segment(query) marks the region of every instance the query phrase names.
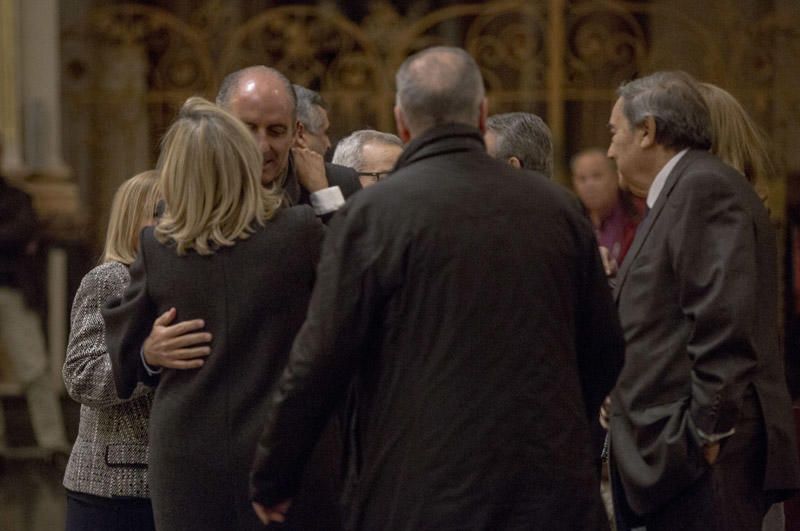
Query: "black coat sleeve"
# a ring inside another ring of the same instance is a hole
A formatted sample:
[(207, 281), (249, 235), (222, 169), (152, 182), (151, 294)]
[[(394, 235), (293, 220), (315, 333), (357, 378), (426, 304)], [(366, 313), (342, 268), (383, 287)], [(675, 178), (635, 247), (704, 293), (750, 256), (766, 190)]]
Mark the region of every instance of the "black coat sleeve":
[(333, 220), (326, 237), (316, 283), (305, 322), (294, 342), (288, 364), (270, 400), (270, 408), (264, 432), (257, 446), (255, 460), (251, 474), (251, 498), (267, 506), (272, 506), (296, 495), (304, 465), (336, 405), (343, 400), (374, 322), (375, 309), (381, 304), (383, 289), (377, 279), (372, 262), (377, 255), (374, 237), (367, 222), (344, 207)]
[(576, 329), (577, 338), (576, 347), (580, 376), (587, 416), (591, 423), (597, 423), (600, 406), (615, 384), (623, 365), (625, 344), (621, 327), (596, 242), (587, 221), (583, 230), (582, 259), (583, 266), (580, 271)]
[(358, 173), (352, 168), (330, 163), (325, 164), (326, 175), (330, 186), (339, 186), (340, 190), (346, 199), (363, 188), (358, 177)]
[(146, 246), (144, 241), (150, 229), (146, 229), (141, 235), (139, 255), (130, 267), (131, 281), (121, 299), (114, 299), (108, 302), (102, 312), (105, 324), (105, 338), (112, 365), (114, 381), (119, 398), (126, 399), (130, 397), (140, 381), (153, 386), (158, 382), (158, 377), (149, 375), (145, 369), (141, 357), (141, 347), (150, 332), (156, 316), (156, 308), (148, 296), (146, 272)]

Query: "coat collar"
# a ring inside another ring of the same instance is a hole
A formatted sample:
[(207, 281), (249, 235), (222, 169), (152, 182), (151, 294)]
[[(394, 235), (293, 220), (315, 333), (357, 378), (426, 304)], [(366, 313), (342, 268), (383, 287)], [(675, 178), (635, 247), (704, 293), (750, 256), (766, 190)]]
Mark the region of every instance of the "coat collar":
[(455, 152), (476, 150), (485, 151), (485, 146), (481, 132), (475, 127), (456, 123), (435, 126), (425, 132), (408, 143), (396, 164), (395, 171), (410, 164), (429, 157)]
[(651, 230), (661, 213), (674, 187), (691, 164), (699, 158), (709, 153), (701, 150), (691, 149), (678, 161), (675, 167), (670, 173), (658, 198), (653, 206), (637, 228), (635, 237), (628, 252), (625, 257), (617, 275), (616, 284), (614, 288), (614, 301), (618, 301), (620, 293), (628, 274)]

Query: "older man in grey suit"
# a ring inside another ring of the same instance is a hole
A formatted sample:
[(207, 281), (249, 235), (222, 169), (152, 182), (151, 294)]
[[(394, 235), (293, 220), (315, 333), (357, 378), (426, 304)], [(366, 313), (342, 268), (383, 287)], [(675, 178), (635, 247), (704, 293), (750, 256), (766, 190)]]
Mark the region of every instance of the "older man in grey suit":
[(622, 265), (614, 293), (627, 343), (625, 365), (611, 397), (611, 452), (620, 496), (616, 496), (621, 529), (643, 525), (649, 530), (757, 530), (770, 504), (787, 496), (798, 487), (798, 462), (777, 329), (776, 239), (765, 208), (744, 177), (708, 152), (711, 141), (709, 113), (689, 74), (661, 72), (623, 85), (610, 117), (611, 144), (608, 153), (632, 188), (648, 190), (647, 203), (649, 210)]

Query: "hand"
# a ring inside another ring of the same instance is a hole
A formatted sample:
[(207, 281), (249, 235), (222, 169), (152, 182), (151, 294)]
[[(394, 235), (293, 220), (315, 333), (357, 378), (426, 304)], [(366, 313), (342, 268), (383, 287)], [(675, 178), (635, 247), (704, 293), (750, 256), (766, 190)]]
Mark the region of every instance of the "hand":
[(718, 457), (720, 450), (720, 442), (713, 443), (703, 446), (703, 454), (705, 458), (709, 465), (713, 465), (716, 461)]
[(145, 340), (143, 346), (144, 358), (148, 365), (165, 367), (175, 369), (192, 369), (201, 367), (205, 362), (202, 358), (210, 354), (210, 347), (204, 344), (211, 342), (212, 336), (209, 332), (196, 332), (205, 326), (204, 320), (200, 319), (185, 321), (171, 325), (177, 315), (174, 307), (155, 319), (150, 335)]
[(329, 186), (325, 169), (324, 160), (322, 156), (309, 148), (304, 140), (298, 138), (297, 143), (297, 147), (293, 147), (292, 150), (295, 171), (299, 184), (310, 193), (316, 192)]
[(272, 507), (268, 508), (257, 502), (253, 501), (252, 505), (259, 519), (264, 525), (268, 525), (272, 522), (276, 522), (281, 523), (286, 521), (286, 514), (291, 504), (291, 500), (287, 500)]
[(604, 429), (608, 430), (610, 418), (611, 402), (610, 396), (607, 396), (603, 402), (600, 409), (599, 416), (599, 421), (601, 425)]
[(606, 276), (609, 277), (615, 276), (618, 271), (618, 265), (615, 259), (611, 255), (607, 247), (599, 246), (599, 250), (602, 260)]

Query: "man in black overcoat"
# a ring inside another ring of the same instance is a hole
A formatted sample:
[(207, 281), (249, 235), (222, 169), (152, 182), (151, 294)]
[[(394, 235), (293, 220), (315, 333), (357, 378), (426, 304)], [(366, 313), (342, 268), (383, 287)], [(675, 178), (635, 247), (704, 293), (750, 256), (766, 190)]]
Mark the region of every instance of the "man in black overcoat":
[(293, 345), (290, 362), (276, 390), (251, 477), (252, 499), (262, 521), (283, 520), (309, 453), (335, 407), (353, 382), (356, 406), (348, 424), (344, 496), (346, 528), (362, 530), (476, 529), (489, 530), (533, 529), (596, 530), (606, 526), (590, 440), (590, 422), (594, 422), (605, 392), (613, 386), (622, 362), (622, 338), (591, 227), (562, 188), (543, 177), (510, 166), (487, 155), (483, 141), (487, 111), (482, 79), (475, 61), (462, 49), (437, 47), (412, 55), (398, 71), (396, 118), (400, 135), (408, 143), (392, 175), (355, 196), (332, 219), (306, 321)]

